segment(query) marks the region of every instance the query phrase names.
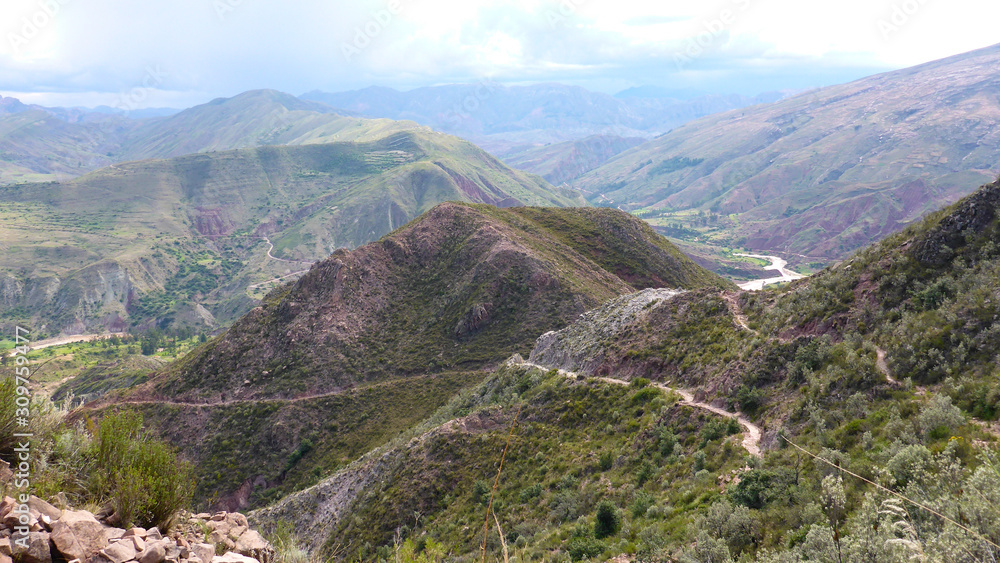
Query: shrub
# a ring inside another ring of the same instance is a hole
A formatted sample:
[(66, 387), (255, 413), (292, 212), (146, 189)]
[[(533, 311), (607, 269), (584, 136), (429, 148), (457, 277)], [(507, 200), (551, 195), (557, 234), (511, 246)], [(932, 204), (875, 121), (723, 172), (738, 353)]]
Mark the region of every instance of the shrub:
[(602, 539), (617, 534), (621, 527), (622, 519), (620, 511), (609, 501), (605, 500), (598, 505), (594, 528), (594, 534), (597, 539)]
[(611, 469), (613, 465), (614, 457), (611, 451), (606, 451), (601, 454), (599, 460), (599, 466), (602, 471), (607, 471)]
[(599, 555), (604, 551), (605, 547), (603, 543), (593, 538), (585, 537), (577, 537), (568, 542), (567, 547), (567, 551), (573, 561), (580, 561), (584, 559), (595, 557)]
[(125, 526), (158, 527), (165, 530), (169, 528), (172, 516), (190, 500), (193, 483), (188, 465), (178, 461), (175, 454), (164, 444), (147, 436), (142, 430), (142, 416), (136, 413), (123, 412), (107, 415), (102, 421), (94, 445), (92, 479), (89, 493), (92, 498), (106, 497), (110, 499), (120, 523)]

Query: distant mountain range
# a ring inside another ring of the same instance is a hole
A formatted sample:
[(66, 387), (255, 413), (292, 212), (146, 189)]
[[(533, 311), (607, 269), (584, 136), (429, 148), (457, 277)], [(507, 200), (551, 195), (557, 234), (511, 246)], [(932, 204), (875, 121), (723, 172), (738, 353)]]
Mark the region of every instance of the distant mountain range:
[(792, 260), (826, 262), (839, 258), (918, 219), (925, 214), (968, 194), (971, 187), (996, 178), (1000, 163), (1000, 45), (942, 60), (806, 93), (782, 101), (710, 116), (687, 124), (620, 155), (571, 183), (597, 204), (618, 206), (638, 213), (652, 223), (691, 241), (785, 253)]
[(691, 120), (719, 112), (777, 100), (786, 95), (782, 93), (769, 93), (754, 97), (735, 95), (702, 95), (687, 99), (668, 97), (683, 93), (645, 89), (627, 91), (618, 96), (592, 92), (583, 88), (558, 84), (540, 84), (528, 86), (508, 86), (486, 81), (481, 83), (427, 87), (404, 92), (382, 87), (335, 93), (315, 91), (304, 94), (303, 99), (320, 102), (367, 116), (409, 120), (468, 139), (496, 155), (503, 157), (547, 144), (578, 140), (595, 135), (612, 135), (621, 137), (652, 138)]

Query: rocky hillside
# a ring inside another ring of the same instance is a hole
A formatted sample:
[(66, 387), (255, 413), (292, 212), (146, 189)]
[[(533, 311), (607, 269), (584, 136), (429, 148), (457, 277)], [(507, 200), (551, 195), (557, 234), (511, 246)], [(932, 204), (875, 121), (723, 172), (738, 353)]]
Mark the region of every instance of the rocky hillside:
[(476, 147), (458, 139), (422, 130), (386, 136), (376, 141), (246, 149), (115, 165), (65, 183), (22, 184), (0, 188), (0, 219), (5, 252), (0, 262), (0, 323), (21, 322), (52, 334), (112, 330), (157, 325), (162, 328), (185, 326), (208, 332), (241, 316), (280, 279), (289, 281), (338, 248), (353, 248), (381, 237), (444, 201), (465, 201), (503, 206), (532, 205), (582, 205), (578, 194), (553, 188), (538, 178), (509, 168)]
[(757, 250), (809, 256), (821, 261), (837, 260), (970, 193), (970, 187), (993, 179), (997, 171), (997, 127), (1000, 105), (993, 94), (1000, 83), (1000, 45), (914, 67), (810, 92), (770, 104), (714, 115), (680, 127), (653, 141), (619, 156), (573, 183), (595, 201), (610, 202), (641, 214), (657, 225), (690, 228), (689, 238), (699, 237), (726, 246), (742, 245)]

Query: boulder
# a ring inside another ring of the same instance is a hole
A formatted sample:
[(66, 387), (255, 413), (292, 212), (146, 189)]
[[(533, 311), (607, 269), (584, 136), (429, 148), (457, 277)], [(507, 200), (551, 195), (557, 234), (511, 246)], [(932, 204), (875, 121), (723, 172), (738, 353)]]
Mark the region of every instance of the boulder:
[(29, 508), (40, 513), (41, 516), (47, 516), (51, 522), (60, 519), (62, 514), (62, 510), (33, 495), (29, 497), (28, 503)]
[(104, 548), (100, 553), (113, 563), (124, 563), (133, 559), (136, 557), (136, 551), (133, 543), (129, 540), (123, 540), (111, 544)]
[(200, 559), (204, 563), (213, 563), (213, 558), (215, 555), (215, 548), (213, 544), (196, 542), (191, 544), (191, 550), (194, 556)]
[(166, 558), (166, 550), (162, 542), (155, 542), (149, 544), (145, 550), (137, 557), (138, 563), (162, 563)]
[(163, 537), (160, 531), (156, 526), (147, 530), (145, 539), (148, 541), (154, 541), (158, 540), (163, 539)]
[(242, 555), (253, 558), (262, 563), (273, 563), (275, 556), (275, 551), (271, 545), (257, 532), (253, 530), (247, 530), (238, 538), (234, 551)]
[[(20, 563), (52, 563), (49, 534), (44, 532), (30, 532), (26, 537), (27, 549), (17, 545), (16, 540), (12, 548), (14, 556)], [(20, 539), (20, 537), (14, 539)]]
[(144, 539), (138, 536), (127, 536), (126, 539), (130, 539), (132, 542), (136, 551), (140, 552), (146, 549), (146, 543)]
[(68, 560), (78, 559), (86, 562), (108, 544), (107, 530), (89, 512), (68, 510), (63, 512), (62, 517), (54, 522), (52, 528), (51, 539), (59, 553)]

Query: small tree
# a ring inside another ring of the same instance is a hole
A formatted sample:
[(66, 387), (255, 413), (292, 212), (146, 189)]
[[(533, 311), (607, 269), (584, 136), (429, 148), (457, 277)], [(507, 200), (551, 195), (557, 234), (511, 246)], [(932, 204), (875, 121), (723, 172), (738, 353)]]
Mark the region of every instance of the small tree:
[(621, 527), (622, 521), (622, 517), (620, 511), (610, 501), (604, 500), (598, 506), (594, 529), (595, 537), (601, 539), (617, 534)]

